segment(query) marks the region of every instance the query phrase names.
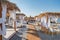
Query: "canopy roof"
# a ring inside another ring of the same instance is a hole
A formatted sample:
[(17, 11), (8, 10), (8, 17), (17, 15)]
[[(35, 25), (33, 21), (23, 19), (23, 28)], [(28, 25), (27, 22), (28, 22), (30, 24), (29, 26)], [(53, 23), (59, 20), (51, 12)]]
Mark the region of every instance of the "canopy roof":
[(25, 14), (21, 13), (16, 13), (17, 16), (27, 16)]
[(14, 3), (7, 1), (7, 6), (8, 8), (6, 9), (11, 10), (16, 10), (20, 11), (20, 10), (15, 3)]
[(56, 16), (60, 17), (60, 12), (43, 12), (45, 13), (41, 13), (39, 16), (40, 18), (44, 16)]
[(6, 0), (0, 0), (1, 5), (2, 4), (6, 4), (7, 6), (8, 11), (9, 10), (13, 10), (20, 11), (20, 10), (15, 3), (10, 2)]
[(7, 7), (7, 12), (6, 16), (10, 16), (10, 15), (8, 11), (11, 10), (19, 11), (20, 13), (20, 10), (15, 3), (10, 2), (7, 0), (0, 0), (0, 15), (2, 11), (2, 7), (1, 4), (4, 4), (5, 5), (6, 3)]

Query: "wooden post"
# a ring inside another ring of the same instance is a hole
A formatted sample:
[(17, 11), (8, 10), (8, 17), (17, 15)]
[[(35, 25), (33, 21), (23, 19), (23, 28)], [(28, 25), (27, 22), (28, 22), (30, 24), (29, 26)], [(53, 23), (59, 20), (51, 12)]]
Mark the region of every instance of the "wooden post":
[[(2, 22), (0, 25), (0, 29), (2, 30)], [(2, 40), (2, 35), (0, 35), (0, 40)]]
[(46, 15), (46, 23), (48, 23), (48, 15)]
[(14, 9), (14, 18), (13, 16), (14, 22), (14, 29), (16, 32), (16, 14)]
[(0, 40), (2, 40), (2, 35), (0, 35)]
[[(1, 1), (0, 4), (0, 18), (2, 18), (2, 10)], [(0, 29), (2, 29), (2, 24), (0, 22)], [(0, 36), (0, 40), (2, 40), (2, 33)]]
[[(48, 28), (48, 15), (46, 15), (46, 22)], [(48, 34), (48, 31), (45, 32)]]
[(16, 21), (14, 21), (14, 29), (16, 32)]

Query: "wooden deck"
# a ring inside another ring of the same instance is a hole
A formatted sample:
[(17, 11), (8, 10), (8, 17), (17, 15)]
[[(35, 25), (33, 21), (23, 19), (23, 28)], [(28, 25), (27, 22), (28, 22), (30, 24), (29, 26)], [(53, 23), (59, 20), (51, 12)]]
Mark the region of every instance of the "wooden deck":
[(39, 37), (38, 33), (37, 35), (37, 30), (35, 29), (33, 25), (28, 25), (28, 27), (27, 38), (29, 40), (41, 40)]

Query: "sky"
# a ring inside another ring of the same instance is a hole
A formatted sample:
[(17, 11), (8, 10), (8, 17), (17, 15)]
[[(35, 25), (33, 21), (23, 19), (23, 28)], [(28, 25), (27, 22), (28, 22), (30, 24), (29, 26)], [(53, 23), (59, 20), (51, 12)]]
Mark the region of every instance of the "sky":
[(18, 6), (22, 13), (26, 14), (28, 16), (34, 16), (38, 15), (43, 12), (60, 12), (60, 0), (9, 0), (14, 3)]

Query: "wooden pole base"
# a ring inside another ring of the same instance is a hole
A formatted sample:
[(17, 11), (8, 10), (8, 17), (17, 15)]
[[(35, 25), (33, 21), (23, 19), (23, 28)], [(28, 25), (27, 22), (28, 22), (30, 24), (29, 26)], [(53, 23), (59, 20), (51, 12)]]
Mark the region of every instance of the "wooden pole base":
[(14, 29), (16, 32), (16, 21), (14, 21)]
[(0, 35), (0, 40), (2, 40), (2, 35)]

